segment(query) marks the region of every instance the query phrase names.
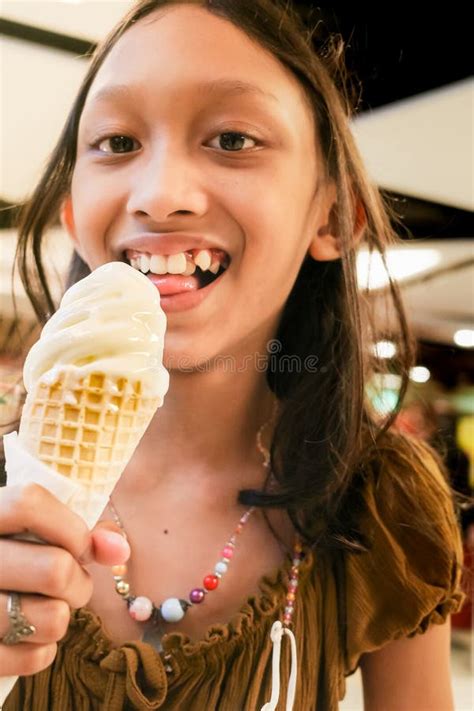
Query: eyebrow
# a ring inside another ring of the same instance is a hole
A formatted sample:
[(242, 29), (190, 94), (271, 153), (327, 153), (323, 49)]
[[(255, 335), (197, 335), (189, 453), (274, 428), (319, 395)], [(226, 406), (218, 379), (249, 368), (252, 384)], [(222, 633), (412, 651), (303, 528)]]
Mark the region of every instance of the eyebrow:
[[(215, 95), (241, 96), (247, 94), (269, 99), (275, 102), (279, 103), (276, 96), (255, 85), (241, 80), (227, 79), (218, 80), (196, 83), (193, 88), (201, 94), (206, 94), (211, 97)], [(132, 85), (117, 84), (105, 87), (92, 96), (91, 102), (131, 101), (136, 98), (139, 88)]]

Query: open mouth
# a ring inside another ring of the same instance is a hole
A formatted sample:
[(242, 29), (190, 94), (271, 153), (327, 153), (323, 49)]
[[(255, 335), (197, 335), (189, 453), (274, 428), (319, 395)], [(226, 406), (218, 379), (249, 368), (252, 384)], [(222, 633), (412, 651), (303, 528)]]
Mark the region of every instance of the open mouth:
[(212, 249), (205, 250), (191, 250), (172, 255), (155, 255), (128, 250), (124, 254), (124, 261), (150, 278), (156, 285), (163, 296), (202, 289), (216, 281), (224, 274), (230, 263), (230, 256), (222, 250)]

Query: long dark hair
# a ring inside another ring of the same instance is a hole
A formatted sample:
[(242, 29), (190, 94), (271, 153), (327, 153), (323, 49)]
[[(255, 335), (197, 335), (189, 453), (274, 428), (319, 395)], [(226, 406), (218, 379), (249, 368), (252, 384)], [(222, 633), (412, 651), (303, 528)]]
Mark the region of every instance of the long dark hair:
[[(389, 431), (407, 387), (409, 369), (414, 361), (414, 347), (397, 285), (390, 279), (385, 293), (396, 321), (388, 331), (376, 325), (369, 291), (359, 289), (356, 276), (356, 250), (353, 243), (358, 204), (367, 218), (362, 238), (371, 253), (379, 252), (385, 265), (386, 248), (401, 241), (392, 225), (398, 221), (387, 199), (369, 180), (349, 127), (356, 103), (345, 75), (342, 39), (330, 37), (320, 42), (317, 29), (309, 30), (289, 3), (271, 0), (193, 0), (189, 2), (230, 21), (268, 50), (298, 79), (311, 102), (327, 177), (337, 185), (337, 216), (342, 258), (329, 262), (318, 262), (306, 256), (283, 313), (275, 341), (279, 349), (270, 359), (266, 379), (281, 404), (271, 447), (272, 467), (278, 486), (269, 490), (240, 492), (240, 501), (264, 507), (275, 506), (285, 507), (304, 538), (313, 545), (337, 547), (356, 552), (366, 549), (363, 536), (356, 528), (357, 497), (365, 474), (381, 451), (405, 452), (405, 459), (421, 467), (418, 457), (409, 458), (410, 443)], [(48, 285), (42, 261), (42, 236), (56, 217), (69, 190), (75, 161), (78, 126), (88, 92), (97, 72), (112, 47), (131, 25), (161, 7), (176, 4), (174, 0), (140, 0), (98, 47), (43, 176), (20, 218), (17, 260), (19, 271), (40, 323), (44, 323), (56, 308)], [(388, 336), (397, 343), (397, 360), (391, 364), (402, 378), (397, 403), (385, 417), (373, 416), (365, 388), (374, 373), (383, 371), (382, 361), (374, 357), (373, 346), (380, 337)], [(70, 267), (69, 284), (90, 272), (76, 252)], [(313, 368), (281, 367), (296, 357), (300, 365), (313, 356)]]

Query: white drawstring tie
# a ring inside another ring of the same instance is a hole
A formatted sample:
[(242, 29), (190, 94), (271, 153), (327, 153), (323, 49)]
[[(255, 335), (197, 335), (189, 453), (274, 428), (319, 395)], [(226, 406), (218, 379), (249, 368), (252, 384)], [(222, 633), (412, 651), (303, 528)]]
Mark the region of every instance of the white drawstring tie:
[(283, 635), (286, 634), (290, 637), (291, 647), (291, 667), (287, 693), (286, 707), (286, 711), (292, 711), (293, 707), (296, 690), (297, 672), (297, 656), (296, 641), (293, 632), (288, 628), (283, 626), (280, 621), (275, 621), (272, 627), (270, 635), (273, 644), (272, 661), (272, 688), (270, 701), (264, 704), (260, 711), (275, 711), (279, 700), (280, 690), (280, 667), (281, 643)]

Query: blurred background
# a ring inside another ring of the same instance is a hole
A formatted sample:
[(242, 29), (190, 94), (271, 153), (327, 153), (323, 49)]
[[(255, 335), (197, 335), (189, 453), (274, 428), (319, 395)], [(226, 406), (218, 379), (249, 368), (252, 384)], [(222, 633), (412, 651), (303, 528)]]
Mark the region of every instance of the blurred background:
[[(400, 284), (418, 342), (417, 365), (411, 372), (410, 387), (395, 427), (428, 440), (443, 453), (454, 489), (471, 496), (474, 488), (474, 281), (473, 88), (467, 19), (442, 7), (419, 18), (403, 6), (392, 9), (348, 5), (294, 2), (311, 27), (320, 22), (314, 41), (334, 31), (346, 40), (346, 60), (358, 98), (358, 112), (351, 126), (372, 178), (388, 198), (402, 224), (396, 226), (404, 244), (388, 251), (388, 266)], [(12, 272), (16, 240), (15, 212), (31, 191), (60, 132), (95, 45), (133, 3), (129, 0), (2, 0), (0, 24), (1, 100), (0, 129), (2, 158), (0, 178), (0, 425), (12, 420), (21, 400), (21, 352), (38, 337), (38, 325), (17, 277)], [(469, 598), (462, 611), (452, 617), (452, 667), (457, 711), (472, 709), (472, 616), (473, 562), (469, 540), (474, 541), (474, 507), (465, 506), (460, 523), (465, 544), (465, 575), (463, 584)], [(375, 409), (382, 415), (395, 401), (400, 379), (390, 362), (396, 360), (396, 344), (390, 339), (391, 315), (384, 313), (387, 337), (373, 345), (376, 356), (387, 363), (389, 372), (368, 388)], [(71, 250), (58, 224), (50, 232), (47, 254), (48, 268), (60, 296)], [(360, 284), (370, 286), (370, 297), (381, 302), (388, 282), (383, 266), (361, 249), (358, 260)], [(363, 709), (360, 672), (348, 679), (348, 693), (340, 709)]]

